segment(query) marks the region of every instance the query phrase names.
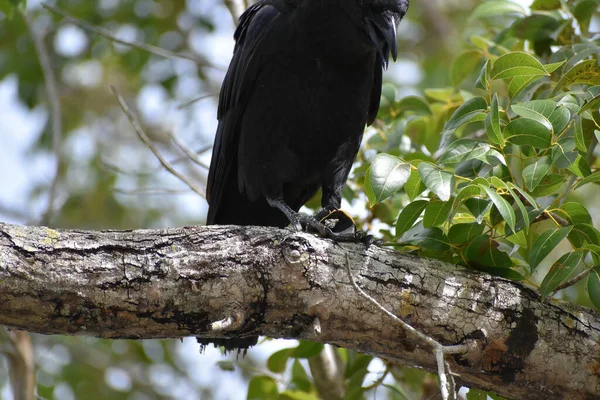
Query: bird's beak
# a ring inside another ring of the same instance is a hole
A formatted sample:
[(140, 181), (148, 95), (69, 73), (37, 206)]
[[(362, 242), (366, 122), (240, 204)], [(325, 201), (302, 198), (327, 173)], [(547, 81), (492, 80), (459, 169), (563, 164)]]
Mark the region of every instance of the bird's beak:
[(379, 55), (381, 58), (384, 68), (387, 68), (390, 53), (394, 61), (396, 60), (398, 53), (398, 46), (396, 33), (396, 21), (393, 15), (378, 14), (371, 17), (367, 23), (367, 32), (377, 48)]

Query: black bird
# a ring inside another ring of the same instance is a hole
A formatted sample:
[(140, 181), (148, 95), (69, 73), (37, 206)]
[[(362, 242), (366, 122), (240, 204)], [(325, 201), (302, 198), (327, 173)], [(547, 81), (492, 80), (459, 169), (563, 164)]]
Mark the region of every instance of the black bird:
[(340, 207), (342, 190), (358, 151), (365, 126), (373, 122), (379, 108), (382, 80), (382, 68), (386, 68), (390, 54), (395, 61), (397, 54), (396, 26), (408, 9), (408, 0), (262, 0), (250, 7), (241, 17), (234, 37), (236, 41), (233, 57), (221, 89), (218, 108), (218, 125), (207, 184), (208, 213), (207, 224), (228, 224), (284, 227), (291, 223), (294, 229), (299, 230), (308, 226), (322, 230), (323, 226), (314, 218), (298, 213), (299, 208), (321, 188), (323, 212), (316, 214), (321, 216)]

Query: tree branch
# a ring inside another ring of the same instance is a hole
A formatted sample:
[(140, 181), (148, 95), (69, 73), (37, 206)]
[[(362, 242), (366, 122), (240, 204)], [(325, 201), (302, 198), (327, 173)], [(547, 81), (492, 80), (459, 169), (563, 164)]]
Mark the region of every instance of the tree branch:
[[(42, 227), (24, 227), (0, 223), (0, 325), (47, 334), (89, 335), (106, 338), (172, 338), (190, 336), (230, 338), (258, 334), (281, 338), (299, 338), (330, 343), (381, 357), (392, 362), (417, 365), (436, 372), (436, 359), (429, 346), (416, 340), (353, 288), (346, 270), (346, 258), (359, 287), (372, 298), (406, 322), (444, 345), (458, 345), (475, 339), (478, 344), (465, 353), (446, 357), (458, 384), (485, 389), (516, 399), (597, 398), (600, 394), (600, 323), (596, 312), (555, 300), (541, 301), (538, 293), (517, 283), (430, 260), (410, 256), (385, 249), (354, 244), (339, 245), (307, 234), (267, 228), (223, 226), (182, 228), (162, 230), (107, 231), (60, 231)], [(211, 331), (212, 324), (234, 317), (236, 322)]]

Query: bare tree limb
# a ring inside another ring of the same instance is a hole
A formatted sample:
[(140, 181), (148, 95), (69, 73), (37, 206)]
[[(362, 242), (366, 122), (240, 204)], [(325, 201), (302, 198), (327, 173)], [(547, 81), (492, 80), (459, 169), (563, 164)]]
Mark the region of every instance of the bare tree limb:
[[(267, 228), (219, 226), (154, 230), (114, 231), (60, 231), (42, 227), (23, 227), (0, 223), (0, 324), (17, 329), (48, 334), (88, 335), (106, 338), (174, 338), (188, 336), (233, 338), (261, 334), (278, 338), (300, 338), (338, 345), (384, 358), (392, 362), (420, 366), (434, 372), (438, 369), (431, 347), (415, 340), (354, 289), (346, 271), (346, 257), (358, 285), (371, 297), (407, 323), (444, 345), (460, 345), (474, 339), (478, 344), (464, 354), (452, 354), (447, 361), (459, 384), (484, 389), (515, 399), (587, 399), (600, 397), (600, 324), (597, 312), (555, 300), (542, 301), (538, 292), (511, 281), (474, 272), (440, 262), (405, 255), (390, 250), (356, 244), (339, 245), (307, 234)], [(242, 324), (211, 332), (210, 325), (234, 314)]]

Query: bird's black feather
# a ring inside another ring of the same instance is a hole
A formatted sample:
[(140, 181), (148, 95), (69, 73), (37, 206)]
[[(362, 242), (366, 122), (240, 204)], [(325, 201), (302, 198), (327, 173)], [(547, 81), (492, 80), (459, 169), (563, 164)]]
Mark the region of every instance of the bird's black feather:
[(207, 185), (207, 197), (209, 204), (207, 224), (257, 225), (285, 227), (291, 220), (281, 210), (286, 208), (294, 213), (318, 191), (322, 188), (322, 207), (339, 208), (342, 190), (359, 148), (365, 125), (373, 123), (379, 107), (383, 68), (387, 66), (389, 56), (396, 57), (396, 25), (407, 11), (408, 0), (262, 0), (249, 8), (242, 16), (234, 36), (236, 43), (233, 57), (222, 86), (218, 108), (218, 126)]

